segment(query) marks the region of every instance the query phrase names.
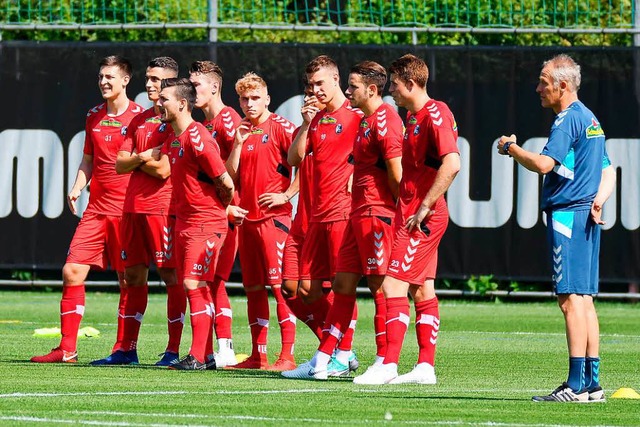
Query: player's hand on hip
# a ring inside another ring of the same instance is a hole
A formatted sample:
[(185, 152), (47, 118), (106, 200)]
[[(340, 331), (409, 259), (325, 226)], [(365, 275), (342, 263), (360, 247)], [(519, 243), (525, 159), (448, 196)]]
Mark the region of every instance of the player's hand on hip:
[(435, 212), (434, 210), (425, 207), (421, 205), (417, 212), (413, 215), (409, 216), (405, 224), (405, 228), (410, 232), (415, 229), (419, 229), (422, 222), (429, 219)]
[(270, 210), (273, 207), (279, 206), (283, 205), (289, 201), (289, 198), (283, 193), (264, 193), (258, 197), (258, 202), (261, 207), (265, 207)]
[(77, 209), (76, 202), (78, 198), (80, 195), (80, 191), (73, 189), (72, 190), (67, 196), (67, 202), (69, 207), (71, 211), (74, 215), (77, 214)]
[(233, 205), (229, 205), (226, 210), (227, 212), (227, 217), (229, 221), (235, 225), (241, 225), (246, 217), (248, 211), (238, 206)]
[(509, 155), (503, 149), (504, 145), (508, 142), (516, 143), (517, 142), (517, 138), (515, 134), (511, 134), (510, 136), (504, 136), (506, 135), (501, 136), (501, 137), (498, 142), (498, 146), (497, 146), (499, 154), (504, 155)]

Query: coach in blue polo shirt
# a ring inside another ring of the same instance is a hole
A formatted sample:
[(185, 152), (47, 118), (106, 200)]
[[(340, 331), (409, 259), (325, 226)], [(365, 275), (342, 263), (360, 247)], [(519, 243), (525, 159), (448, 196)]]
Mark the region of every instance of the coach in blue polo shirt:
[(599, 382), (599, 324), (593, 300), (598, 291), (600, 232), (602, 206), (615, 187), (616, 176), (605, 149), (605, 134), (596, 117), (577, 97), (581, 79), (580, 67), (570, 56), (562, 54), (544, 62), (536, 90), (540, 97), (543, 108), (550, 108), (557, 114), (547, 143), (539, 155), (517, 146), (515, 135), (502, 136), (498, 144), (499, 153), (512, 156), (518, 163), (532, 171), (546, 176), (544, 181), (541, 208), (547, 215), (547, 236), (549, 243), (549, 257), (553, 266), (555, 291), (565, 319), (569, 358), (568, 380), (548, 395), (532, 397), (534, 401), (584, 402), (604, 401), (605, 397)]

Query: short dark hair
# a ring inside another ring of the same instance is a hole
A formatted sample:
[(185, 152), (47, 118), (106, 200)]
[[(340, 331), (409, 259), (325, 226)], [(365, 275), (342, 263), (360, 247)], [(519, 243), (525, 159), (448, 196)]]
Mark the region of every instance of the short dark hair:
[(364, 61), (355, 65), (350, 69), (350, 73), (360, 75), (366, 86), (373, 84), (377, 87), (378, 93), (381, 96), (387, 81), (387, 74), (385, 68), (381, 65), (373, 61)]
[(425, 62), (421, 59), (411, 54), (406, 54), (393, 62), (389, 69), (389, 73), (397, 75), (405, 84), (412, 80), (421, 88), (425, 89), (429, 74), (428, 68)]
[(121, 56), (116, 55), (112, 55), (106, 57), (101, 60), (99, 64), (99, 68), (110, 66), (115, 66), (119, 68), (125, 75), (131, 77), (132, 73), (132, 64), (128, 59)]
[(322, 68), (327, 68), (339, 74), (339, 69), (337, 63), (330, 57), (326, 55), (320, 55), (308, 63), (305, 69), (305, 74), (312, 74), (318, 72)]
[(191, 74), (202, 74), (207, 75), (211, 77), (221, 83), (223, 79), (223, 72), (221, 68), (215, 63), (211, 61), (205, 60), (198, 60), (200, 61), (195, 61), (190, 65), (189, 72)]
[(176, 96), (181, 99), (186, 99), (188, 104), (188, 111), (192, 111), (196, 101), (196, 90), (194, 85), (189, 79), (185, 78), (170, 78), (166, 79), (163, 79), (161, 83), (161, 88), (162, 90), (169, 87), (176, 87)]
[(179, 72), (179, 66), (177, 62), (173, 58), (165, 56), (157, 57), (149, 61), (148, 68), (160, 68), (169, 70), (174, 71), (175, 75), (177, 76)]

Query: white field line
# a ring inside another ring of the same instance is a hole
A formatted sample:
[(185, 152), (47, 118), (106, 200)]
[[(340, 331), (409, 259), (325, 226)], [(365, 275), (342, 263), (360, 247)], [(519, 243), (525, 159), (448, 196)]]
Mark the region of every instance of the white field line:
[[(287, 422), (302, 423), (306, 422), (322, 424), (326, 423), (351, 425), (368, 424), (387, 424), (391, 421), (383, 417), (372, 419), (332, 420), (334, 419), (269, 417), (236, 415), (206, 415), (163, 413), (112, 412), (106, 411), (74, 411), (73, 414), (120, 416), (134, 416), (160, 418), (206, 419), (227, 421), (234, 420), (283, 423)], [(176, 424), (141, 423), (134, 423), (123, 421), (111, 421), (64, 419), (22, 416), (0, 416), (0, 420), (15, 421), (23, 421), (49, 423), (63, 423), (89, 425), (99, 425), (121, 427), (182, 427), (187, 425), (191, 427), (206, 427), (212, 425)], [(559, 424), (529, 423), (506, 423), (489, 421), (485, 422), (476, 422), (433, 420), (393, 420), (394, 424), (411, 425), (458, 426), (476, 426), (499, 427), (507, 426), (526, 427), (569, 427), (569, 425)]]
[(46, 393), (42, 392), (30, 393), (24, 393), (18, 392), (14, 393), (0, 394), (0, 398), (13, 398), (50, 397), (97, 396), (134, 396), (138, 395), (142, 396), (157, 395), (184, 395), (189, 394), (212, 395), (250, 395), (290, 393), (321, 393), (331, 391), (328, 389), (289, 389), (291, 390), (236, 391), (214, 391), (208, 392), (186, 391), (133, 391), (111, 392), (85, 392), (63, 393)]

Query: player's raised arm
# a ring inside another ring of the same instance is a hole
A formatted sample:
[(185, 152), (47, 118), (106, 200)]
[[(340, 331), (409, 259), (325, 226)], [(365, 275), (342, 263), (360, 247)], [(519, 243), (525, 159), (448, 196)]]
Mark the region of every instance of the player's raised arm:
[(510, 156), (524, 167), (533, 172), (544, 175), (552, 171), (556, 164), (555, 160), (547, 155), (531, 152), (517, 145), (516, 135), (513, 134), (509, 136), (502, 136), (498, 142), (498, 150), (500, 154)]
[(301, 111), (303, 120), (303, 124), (301, 125), (297, 134), (293, 141), (288, 153), (288, 163), (292, 166), (297, 167), (304, 158), (307, 150), (307, 135), (312, 120), (320, 110), (317, 105), (318, 101), (315, 96), (307, 96)]
[(239, 167), (241, 151), (245, 141), (246, 141), (250, 134), (251, 123), (244, 119), (236, 130), (234, 142), (228, 158), (225, 165), (228, 172), (233, 181), (236, 181)]

